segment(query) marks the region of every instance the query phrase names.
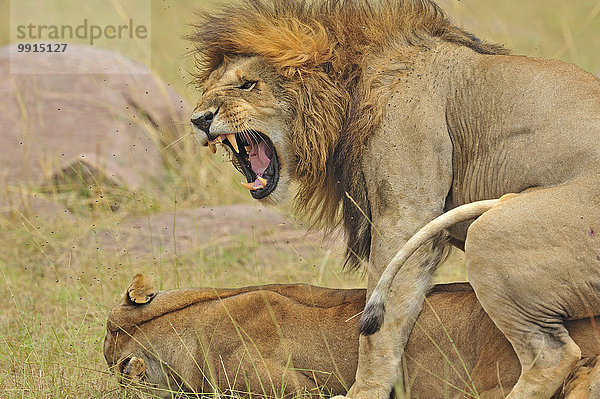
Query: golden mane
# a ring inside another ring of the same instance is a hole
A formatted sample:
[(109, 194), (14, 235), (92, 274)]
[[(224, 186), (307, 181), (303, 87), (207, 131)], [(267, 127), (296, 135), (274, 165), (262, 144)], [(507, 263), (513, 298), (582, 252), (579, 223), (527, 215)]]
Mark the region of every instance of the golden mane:
[(198, 13), (200, 21), (193, 25), (196, 31), (188, 37), (195, 45), (198, 70), (195, 83), (202, 84), (225, 58), (243, 55), (262, 57), (275, 67), (280, 74), (286, 77), (286, 88), (294, 100), (296, 119), (292, 138), (297, 164), (295, 176), (300, 182), (296, 203), (297, 211), (313, 216), (313, 223), (332, 228), (342, 222), (348, 239), (348, 261), (355, 267), (361, 259), (368, 259), (370, 244), (370, 206), (360, 165), (367, 136), (379, 123), (382, 109), (363, 75), (364, 58), (390, 46), (407, 45), (425, 45), (432, 37), (464, 45), (484, 54), (507, 53), (502, 47), (481, 41), (471, 34), (453, 25), (438, 6), (430, 0), (390, 0), (380, 3), (367, 0), (317, 0), (310, 2), (299, 0), (248, 0), (241, 3), (234, 3), (213, 14)]

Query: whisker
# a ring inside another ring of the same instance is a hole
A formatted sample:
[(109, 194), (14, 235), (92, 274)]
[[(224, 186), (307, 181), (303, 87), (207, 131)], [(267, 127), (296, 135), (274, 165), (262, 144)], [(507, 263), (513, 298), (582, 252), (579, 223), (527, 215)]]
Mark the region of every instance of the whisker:
[(232, 116), (234, 130), (236, 134), (240, 134), (243, 139), (247, 141), (247, 144), (257, 144), (261, 142), (267, 143), (263, 136), (255, 130), (249, 127), (247, 120), (245, 118), (241, 118), (237, 113)]
[(252, 145), (257, 140), (253, 140), (249, 133), (250, 133), (251, 129), (249, 128), (248, 123), (246, 119), (239, 121), (239, 131), (242, 136), (244, 139), (247, 145)]
[(161, 152), (167, 150), (183, 140), (193, 135), (193, 133), (188, 133), (181, 137), (177, 139), (176, 139), (162, 149)]
[(256, 143), (259, 141), (255, 131), (246, 125), (246, 129), (245, 130), (251, 139), (252, 141), (252, 143)]
[(159, 127), (166, 127), (175, 126), (179, 127), (180, 126), (188, 126), (191, 124), (188, 122), (180, 122), (172, 121), (174, 122), (164, 123), (154, 124), (152, 125), (158, 128)]
[(176, 160), (179, 160), (179, 157), (185, 152), (185, 148), (181, 150), (175, 155), (174, 159)]
[(256, 143), (257, 141), (257, 144), (262, 141), (263, 142), (266, 144), (267, 144), (266, 141), (260, 133), (255, 131), (256, 130), (251, 129), (251, 132), (253, 132), (257, 138)]
[(250, 134), (249, 135), (247, 128), (243, 133), (248, 144), (249, 145), (253, 143)]
[(241, 133), (245, 130), (245, 125), (246, 127), (247, 122), (245, 118), (242, 119), (239, 115), (240, 114), (235, 114), (234, 116), (234, 120), (235, 128), (236, 132)]

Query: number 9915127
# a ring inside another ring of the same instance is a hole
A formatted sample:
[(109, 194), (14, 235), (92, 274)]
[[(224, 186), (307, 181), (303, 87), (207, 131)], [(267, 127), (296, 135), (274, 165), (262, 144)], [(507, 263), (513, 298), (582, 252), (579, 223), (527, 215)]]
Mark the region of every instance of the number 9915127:
[(17, 52), (32, 52), (37, 53), (50, 52), (65, 52), (67, 47), (67, 43), (50, 43), (46, 44), (42, 43), (43, 44), (37, 43), (19, 43), (17, 46)]

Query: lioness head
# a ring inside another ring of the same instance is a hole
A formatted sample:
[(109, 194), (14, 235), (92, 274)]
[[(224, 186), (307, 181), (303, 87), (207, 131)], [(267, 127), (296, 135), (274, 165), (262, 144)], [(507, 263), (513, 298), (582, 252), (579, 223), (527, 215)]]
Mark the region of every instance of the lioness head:
[(144, 314), (144, 307), (154, 299), (158, 292), (154, 285), (152, 279), (137, 273), (123, 295), (122, 303), (112, 311), (107, 321), (107, 332), (104, 342), (104, 356), (111, 371), (117, 375), (120, 386), (160, 397), (171, 397), (170, 393), (158, 387), (176, 387), (180, 384), (174, 380), (170, 369), (157, 358), (151, 336), (142, 333), (140, 339), (136, 336), (140, 330), (138, 326), (152, 319), (157, 314)]
[(104, 355), (108, 365), (118, 378), (120, 384), (126, 388), (164, 398), (179, 397), (180, 392), (196, 398), (210, 392), (233, 392), (252, 397), (287, 397), (305, 391), (343, 393), (351, 385), (356, 371), (358, 334), (356, 314), (364, 307), (365, 290), (338, 290), (300, 284), (284, 285), (279, 284), (231, 289), (199, 288), (187, 288), (160, 292), (155, 289), (152, 280), (137, 274), (126, 291), (120, 304), (112, 309), (107, 320), (107, 329), (104, 344)]

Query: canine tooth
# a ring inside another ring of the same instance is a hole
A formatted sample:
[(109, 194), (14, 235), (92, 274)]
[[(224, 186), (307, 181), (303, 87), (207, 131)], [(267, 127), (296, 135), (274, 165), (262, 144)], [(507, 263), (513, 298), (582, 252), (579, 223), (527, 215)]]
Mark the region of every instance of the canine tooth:
[(208, 145), (212, 153), (215, 154), (217, 150), (216, 146), (213, 142), (209, 142)]
[(220, 135), (216, 137), (213, 141), (213, 143), (222, 143), (223, 139), (223, 135)]
[(263, 188), (266, 187), (268, 181), (266, 181), (268, 180), (263, 178), (259, 176), (257, 177), (259, 181), (260, 181), (263, 186)]
[(250, 190), (256, 190), (256, 189), (252, 183), (240, 182), (241, 185), (246, 188)]
[(231, 133), (226, 135), (226, 139), (227, 139), (237, 154), (238, 152), (239, 154), (239, 149), (237, 143), (235, 135)]

